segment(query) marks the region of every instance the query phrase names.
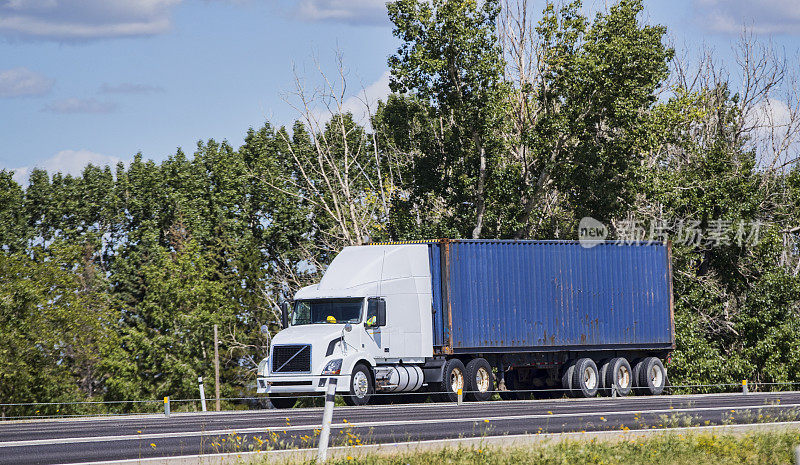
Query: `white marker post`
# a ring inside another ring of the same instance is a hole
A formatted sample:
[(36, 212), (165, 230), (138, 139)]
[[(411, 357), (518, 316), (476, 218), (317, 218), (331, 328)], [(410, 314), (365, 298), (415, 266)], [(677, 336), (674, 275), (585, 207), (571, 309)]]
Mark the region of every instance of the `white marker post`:
[(462, 405), (463, 401), (463, 391), (460, 387), (457, 391), (457, 405)]
[(742, 392), (743, 394), (747, 394), (749, 393), (748, 384), (747, 380), (743, 380), (742, 383)]
[(164, 405), (165, 417), (167, 417), (167, 419), (170, 415), (170, 403), (169, 396), (165, 396), (167, 397), (164, 397)]
[(200, 392), (201, 406), (203, 412), (206, 412), (207, 410), (206, 398), (204, 388), (203, 379), (202, 377), (198, 377), (199, 389)]
[(337, 383), (337, 378), (329, 378), (328, 381), (325, 399), (325, 404), (322, 422), (322, 427), (319, 439), (317, 462), (320, 463), (324, 463), (327, 459), (327, 449), (329, 444), (329, 440), (332, 418), (335, 396), (335, 391)]
[(796, 459), (796, 465), (800, 465), (800, 445), (798, 445), (795, 451)]

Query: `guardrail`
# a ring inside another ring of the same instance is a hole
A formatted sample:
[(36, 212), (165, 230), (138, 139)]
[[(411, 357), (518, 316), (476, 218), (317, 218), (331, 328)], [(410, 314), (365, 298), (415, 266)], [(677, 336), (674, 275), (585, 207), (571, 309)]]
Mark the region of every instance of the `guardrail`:
[[(206, 400), (204, 396), (196, 398), (175, 399), (171, 397), (160, 399), (122, 400), (106, 401), (34, 402), (0, 402), (0, 412), (12, 409), (28, 412), (15, 415), (3, 414), (0, 418), (5, 420), (20, 419), (151, 414), (162, 412), (167, 413), (206, 411), (205, 406)], [(669, 385), (665, 390), (665, 395), (676, 394), (740, 393), (744, 395), (759, 392), (780, 392), (800, 388), (800, 382), (779, 382), (767, 383), (746, 381), (734, 383)], [(377, 392), (372, 394), (375, 403), (392, 402), (405, 403), (422, 402), (428, 396), (451, 394), (446, 392), (424, 390), (414, 392), (392, 393)], [(241, 397), (224, 397), (219, 400), (225, 403), (229, 410), (270, 408), (268, 395)], [(557, 388), (537, 389), (493, 390), (492, 394), (512, 394), (517, 397), (526, 398), (558, 398), (568, 394), (569, 389)], [(295, 396), (303, 401), (300, 406), (324, 406), (325, 393), (301, 395)], [(471, 392), (464, 390), (459, 397), (465, 397)], [(611, 392), (600, 395), (613, 396)]]

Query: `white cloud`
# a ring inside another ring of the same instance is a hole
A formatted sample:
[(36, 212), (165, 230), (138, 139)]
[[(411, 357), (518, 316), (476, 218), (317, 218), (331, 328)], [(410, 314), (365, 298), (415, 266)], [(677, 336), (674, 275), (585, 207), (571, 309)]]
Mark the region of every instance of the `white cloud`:
[(317, 21), (338, 22), (352, 24), (380, 24), (387, 21), (386, 0), (301, 0), (294, 11), (299, 18), (310, 21)]
[(47, 170), (50, 175), (58, 172), (75, 176), (79, 176), (87, 165), (91, 163), (96, 166), (104, 166), (108, 165), (112, 167), (123, 160), (117, 157), (105, 155), (87, 150), (61, 150), (52, 157), (37, 163), (31, 166), (26, 166), (13, 169), (14, 173), (13, 179), (21, 185), (27, 184), (28, 178), (32, 170), (36, 167)]
[(789, 107), (784, 101), (777, 99), (773, 99), (767, 98), (754, 107), (746, 116), (748, 123), (759, 129), (772, 126), (782, 127), (790, 123), (791, 116)]
[(374, 113), (377, 107), (378, 100), (386, 100), (387, 96), (391, 93), (389, 86), (390, 78), (390, 73), (387, 69), (380, 77), (377, 81), (359, 91), (358, 95), (350, 97), (342, 104), (343, 112), (351, 112), (357, 121), (366, 122), (368, 118), (367, 106)]
[[(345, 99), (342, 105), (341, 113), (352, 113), (354, 120), (363, 125), (369, 125), (369, 120), (370, 112), (374, 113), (377, 108), (377, 104), (378, 100), (385, 100), (391, 92), (389, 87), (390, 73), (387, 69), (374, 83), (360, 89), (357, 94)], [(321, 126), (330, 119), (331, 115), (327, 109), (323, 110), (317, 108), (314, 112), (314, 116)], [(332, 106), (331, 111), (337, 112), (336, 106)]]
[(104, 114), (114, 112), (118, 107), (116, 103), (108, 102), (103, 102), (93, 99), (86, 99), (71, 98), (53, 102), (45, 106), (42, 110), (48, 112), (60, 114), (76, 114), (80, 113), (91, 114)]
[(800, 34), (800, 5), (797, 0), (695, 0), (695, 5), (704, 26), (712, 31), (727, 33), (740, 33), (745, 26), (751, 29), (755, 34)]
[(164, 91), (163, 87), (145, 84), (127, 83), (122, 83), (115, 85), (104, 83), (99, 90), (101, 93), (114, 94), (136, 94), (160, 92)]
[(116, 37), (151, 35), (166, 32), (170, 26), (170, 10), (183, 0), (6, 0), (0, 2), (0, 35), (13, 38), (61, 40), (85, 40)]
[(783, 100), (769, 98), (760, 102), (745, 115), (745, 122), (750, 131), (750, 144), (757, 154), (759, 165), (766, 167), (772, 165), (779, 166), (796, 157), (800, 150), (800, 137), (796, 134), (798, 123), (793, 117), (793, 113), (797, 110), (792, 108)]
[(0, 71), (0, 97), (9, 97), (32, 96), (42, 95), (48, 93), (54, 84), (54, 80), (47, 78), (42, 75), (25, 68), (20, 67), (3, 71)]

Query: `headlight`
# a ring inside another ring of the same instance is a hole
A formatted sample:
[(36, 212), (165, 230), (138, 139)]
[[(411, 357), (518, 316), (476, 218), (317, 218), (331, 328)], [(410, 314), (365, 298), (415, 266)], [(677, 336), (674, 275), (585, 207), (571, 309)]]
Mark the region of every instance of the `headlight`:
[(265, 376), (267, 373), (267, 368), (269, 365), (269, 357), (266, 357), (259, 363), (258, 368), (257, 374), (260, 376)]
[(327, 363), (322, 372), (322, 375), (336, 375), (340, 374), (342, 363), (342, 359), (333, 359)]

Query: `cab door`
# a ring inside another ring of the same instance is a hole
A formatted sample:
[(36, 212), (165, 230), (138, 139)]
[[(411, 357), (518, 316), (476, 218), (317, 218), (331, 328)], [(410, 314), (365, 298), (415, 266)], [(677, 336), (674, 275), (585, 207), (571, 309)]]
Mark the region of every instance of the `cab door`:
[(364, 321), (364, 326), (367, 336), (363, 346), (374, 358), (386, 358), (390, 349), (389, 338), (389, 332), (385, 329), (386, 321), (386, 303), (384, 299), (376, 297), (368, 299), (366, 317)]

